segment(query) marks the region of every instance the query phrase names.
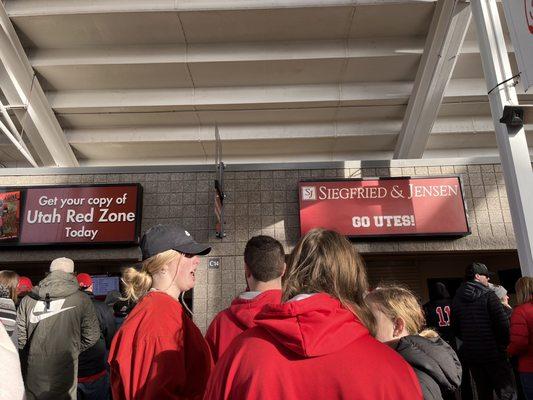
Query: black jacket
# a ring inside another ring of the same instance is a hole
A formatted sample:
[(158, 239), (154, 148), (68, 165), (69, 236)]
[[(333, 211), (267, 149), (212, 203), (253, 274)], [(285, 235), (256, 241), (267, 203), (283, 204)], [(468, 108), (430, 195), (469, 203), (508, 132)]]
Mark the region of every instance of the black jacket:
[(425, 400), (450, 399), (454, 398), (454, 393), (459, 387), (461, 382), (462, 370), (460, 362), (456, 353), (446, 342), (439, 337), (430, 339), (416, 335), (412, 335), (401, 338), (396, 346), (396, 350), (411, 366), (414, 370), (420, 383), (423, 394)]
[(78, 377), (88, 377), (100, 373), (106, 369), (107, 350), (110, 348), (111, 342), (116, 330), (114, 318), (112, 311), (105, 303), (96, 300), (91, 292), (85, 292), (92, 300), (97, 315), (101, 334), (99, 339), (95, 345), (80, 354), (79, 358), (78, 373)]
[(457, 337), (463, 341), (460, 352), (466, 361), (473, 364), (481, 364), (489, 362), (497, 362), (506, 359), (506, 348), (509, 342), (509, 320), (501, 303), (494, 292), (477, 281), (466, 281), (457, 291), (452, 303), (452, 326)]

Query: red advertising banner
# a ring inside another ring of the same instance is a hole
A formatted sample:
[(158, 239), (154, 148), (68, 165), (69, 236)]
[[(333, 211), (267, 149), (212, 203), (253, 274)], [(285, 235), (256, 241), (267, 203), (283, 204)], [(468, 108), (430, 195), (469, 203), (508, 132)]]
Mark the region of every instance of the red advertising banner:
[(134, 184), (129, 185), (107, 185), (27, 188), (24, 192), (24, 203), (19, 244), (64, 244), (133, 243), (138, 241), (140, 222), (140, 202), (141, 186)]
[(420, 236), (424, 235), (453, 236), (463, 236), (470, 233), (467, 221), (460, 180), (455, 176), (438, 178), (392, 178), (322, 181), (307, 181), (299, 183), (300, 225), (302, 235), (316, 227), (331, 229), (350, 237)]
[(18, 238), (19, 232), (20, 204), (20, 191), (12, 191), (10, 192), (0, 192), (0, 241), (12, 240)]

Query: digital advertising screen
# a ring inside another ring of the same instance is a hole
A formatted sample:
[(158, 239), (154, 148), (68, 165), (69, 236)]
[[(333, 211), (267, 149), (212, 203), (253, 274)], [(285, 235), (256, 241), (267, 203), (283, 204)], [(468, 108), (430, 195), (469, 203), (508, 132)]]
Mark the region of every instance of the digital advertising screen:
[(93, 294), (96, 296), (106, 296), (109, 292), (114, 290), (119, 291), (120, 279), (119, 277), (103, 275), (94, 275), (90, 277), (92, 277), (93, 283)]

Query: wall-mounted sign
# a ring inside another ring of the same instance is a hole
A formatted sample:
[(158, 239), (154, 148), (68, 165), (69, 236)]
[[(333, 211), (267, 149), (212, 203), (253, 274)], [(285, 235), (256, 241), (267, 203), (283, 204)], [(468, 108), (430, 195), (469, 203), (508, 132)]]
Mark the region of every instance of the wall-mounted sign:
[(20, 189), (21, 198), (19, 235), (17, 241), (4, 243), (8, 245), (103, 244), (138, 243), (140, 231), (142, 200), (142, 187), (136, 183), (125, 185), (100, 185), (29, 187)]
[(300, 223), (302, 235), (314, 228), (319, 227), (335, 230), (347, 236), (353, 237), (424, 236), (432, 235), (445, 236), (463, 236), (470, 233), (467, 221), (460, 180), (456, 177), (441, 177), (437, 178), (391, 178), (319, 181), (304, 181), (299, 183)]
[(211, 257), (209, 258), (208, 259), (208, 268), (211, 269), (219, 269), (220, 267), (220, 257)]

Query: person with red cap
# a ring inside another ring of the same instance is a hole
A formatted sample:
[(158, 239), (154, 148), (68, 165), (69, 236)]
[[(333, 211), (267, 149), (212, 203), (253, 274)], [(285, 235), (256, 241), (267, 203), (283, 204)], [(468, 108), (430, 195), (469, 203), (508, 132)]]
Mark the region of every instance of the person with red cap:
[(174, 400), (198, 400), (202, 398), (213, 363), (208, 346), (199, 329), (185, 312), (179, 300), (184, 293), (195, 286), (195, 272), (200, 260), (198, 256), (208, 254), (212, 248), (195, 242), (190, 233), (177, 225), (156, 225), (145, 233), (141, 241), (143, 261), (141, 271), (130, 267), (123, 272), (124, 292), (126, 298), (138, 302), (125, 320), (115, 336), (110, 350), (109, 361), (111, 373), (112, 396), (114, 400), (149, 399)]
[(262, 235), (251, 238), (246, 244), (244, 254), (246, 283), (249, 290), (242, 293), (232, 302), (230, 307), (222, 311), (213, 319), (206, 333), (206, 339), (209, 345), (215, 362), (219, 359), (235, 338), (244, 331), (255, 326), (254, 319), (264, 305), (269, 304), (279, 304), (281, 300), (281, 279), (285, 270), (285, 254), (282, 244), (272, 237)]
[(86, 273), (79, 273), (76, 277), (81, 290), (89, 296), (95, 308), (101, 334), (99, 340), (90, 348), (81, 353), (79, 357), (78, 372), (77, 400), (107, 400), (109, 396), (110, 383), (107, 371), (107, 353), (111, 345), (112, 339), (116, 330), (113, 314), (106, 304), (96, 299), (93, 294), (93, 282), (91, 276)]
[(17, 287), (17, 306), (23, 298), (32, 291), (33, 287), (33, 286), (32, 282), (30, 278), (25, 276), (20, 276), (19, 279)]

